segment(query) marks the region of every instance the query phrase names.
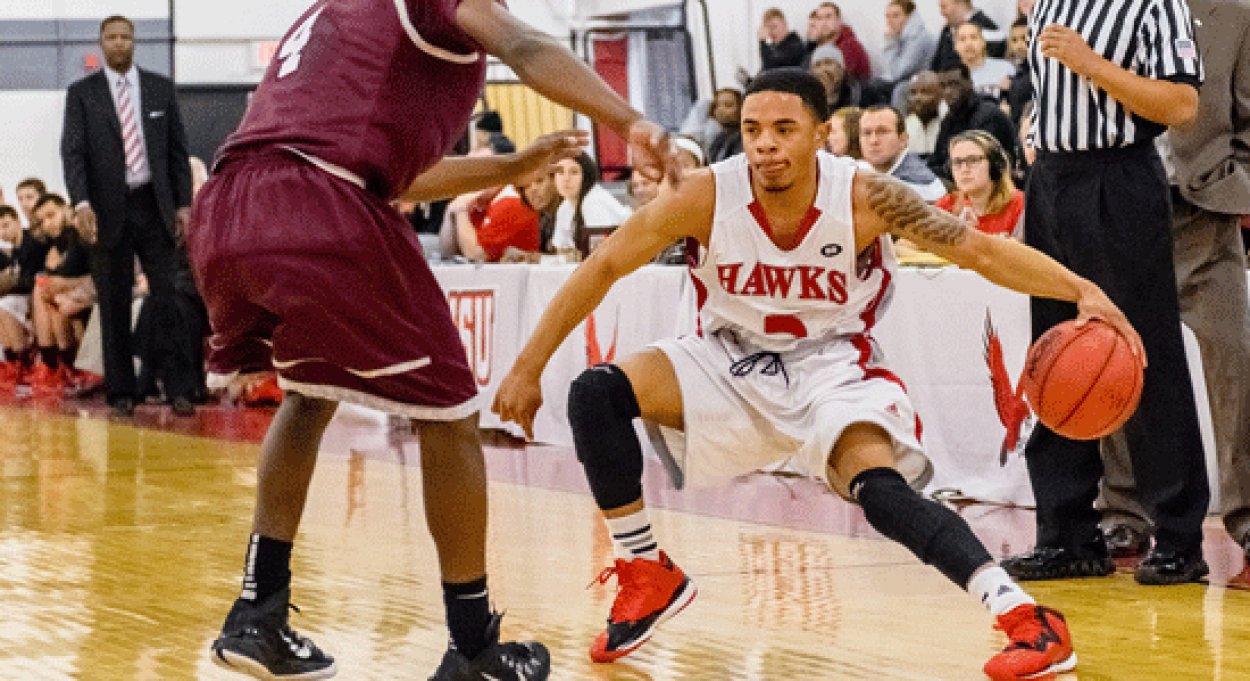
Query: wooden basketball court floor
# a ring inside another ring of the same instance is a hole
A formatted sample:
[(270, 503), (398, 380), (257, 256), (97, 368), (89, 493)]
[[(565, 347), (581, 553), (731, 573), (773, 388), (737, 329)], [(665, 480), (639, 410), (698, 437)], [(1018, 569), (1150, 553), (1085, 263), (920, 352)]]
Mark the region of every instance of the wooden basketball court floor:
[[(491, 584), (508, 636), (537, 637), (552, 649), (555, 679), (669, 680), (838, 679), (979, 679), (981, 663), (1003, 644), (980, 606), (902, 549), (874, 535), (857, 510), (802, 480), (757, 476), (717, 490), (674, 493), (658, 470), (648, 470), (648, 494), (661, 543), (697, 582), (700, 596), (638, 653), (614, 665), (592, 665), (585, 650), (605, 619), (614, 585), (587, 587), (612, 554), (572, 453), (565, 449), (489, 447), (491, 479)], [(238, 678), (211, 665), (206, 652), (237, 589), (253, 501), (257, 444), (269, 417), (261, 411), (217, 407), (177, 422), (165, 411), (143, 406), (135, 424), (110, 422), (96, 408), (0, 406), (0, 679), (219, 680)], [(433, 547), (423, 521), (417, 446), (380, 425), (336, 422), (327, 435), (294, 559), (294, 626), (339, 658), (342, 679), (425, 679), (439, 661), (446, 643)], [(1208, 522), (1207, 558), (1213, 569), (1210, 585), (1140, 588), (1125, 570), (1111, 578), (1029, 585), (1036, 597), (1068, 614), (1082, 664), (1068, 679), (1250, 679), (1250, 603), (1243, 556), (1213, 520)], [(962, 511), (995, 553), (1019, 552), (1032, 543), (1032, 516), (1023, 510), (974, 505)]]

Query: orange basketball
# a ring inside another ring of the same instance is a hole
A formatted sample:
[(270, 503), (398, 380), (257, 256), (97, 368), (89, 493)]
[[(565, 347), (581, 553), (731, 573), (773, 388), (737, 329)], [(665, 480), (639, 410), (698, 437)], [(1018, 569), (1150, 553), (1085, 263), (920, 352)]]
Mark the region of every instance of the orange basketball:
[(1028, 400), (1040, 421), (1055, 432), (1072, 439), (1085, 440), (1100, 438), (1117, 430), (1136, 410), (1142, 390), (1143, 368), (1124, 337), (1108, 324), (1095, 320), (1078, 329), (1073, 320), (1056, 325), (1040, 337), (1030, 348), (1021, 380)]

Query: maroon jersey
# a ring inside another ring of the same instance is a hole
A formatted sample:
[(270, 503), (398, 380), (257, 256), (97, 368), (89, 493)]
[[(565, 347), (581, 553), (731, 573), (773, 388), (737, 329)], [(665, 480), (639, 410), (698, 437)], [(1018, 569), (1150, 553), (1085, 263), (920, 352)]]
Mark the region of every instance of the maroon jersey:
[(358, 178), (368, 190), (386, 199), (395, 198), (422, 172), (443, 157), (463, 133), (484, 84), (486, 54), (455, 22), (455, 11), (461, 0), (320, 0), (301, 17), (283, 39), (237, 131), (231, 135), (220, 152), (221, 159), (259, 148), (287, 147)]

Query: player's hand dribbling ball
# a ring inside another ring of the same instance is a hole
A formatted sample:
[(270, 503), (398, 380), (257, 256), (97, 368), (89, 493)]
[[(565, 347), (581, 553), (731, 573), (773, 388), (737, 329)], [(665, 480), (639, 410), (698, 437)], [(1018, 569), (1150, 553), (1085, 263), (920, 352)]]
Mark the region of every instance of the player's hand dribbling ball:
[(1050, 329), (1031, 346), (1021, 379), (1027, 399), (1041, 422), (1055, 432), (1071, 439), (1082, 440), (1094, 439), (1110, 434), (1121, 427), (1136, 410), (1142, 391), (1143, 367), (1127, 340), (1108, 323), (1091, 320), (1079, 328), (1074, 321), (1064, 322)]

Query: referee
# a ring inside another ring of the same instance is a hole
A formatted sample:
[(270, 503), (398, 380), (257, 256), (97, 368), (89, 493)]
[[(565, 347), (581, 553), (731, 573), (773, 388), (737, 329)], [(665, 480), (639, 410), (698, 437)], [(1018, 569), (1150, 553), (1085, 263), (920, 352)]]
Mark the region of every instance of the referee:
[[(1136, 580), (1143, 584), (1174, 584), (1195, 581), (1208, 572), (1201, 553), (1202, 527), (1209, 496), (1195, 405), (1182, 341), (1170, 232), (1171, 200), (1166, 174), (1152, 140), (1170, 126), (1183, 126), (1195, 119), (1203, 72), (1185, 0), (1039, 0), (1030, 15), (1030, 70), (1035, 92), (1034, 143), (1039, 153), (1026, 190), (1025, 241), (1099, 285), (1124, 312), (1142, 337), (1148, 360), (1140, 406), (1125, 428), (1141, 503), (1152, 512), (1156, 544), (1136, 570)], [(1037, 504), (1037, 547), (1033, 552), (1005, 560), (1002, 567), (1020, 580), (1110, 575), (1114, 567), (1099, 527), (1099, 514), (1093, 506), (1104, 469), (1098, 441), (1072, 441), (1039, 424), (1026, 446), (1026, 460)], [(1030, 305), (1034, 338), (1078, 313), (1072, 304), (1033, 298)]]

